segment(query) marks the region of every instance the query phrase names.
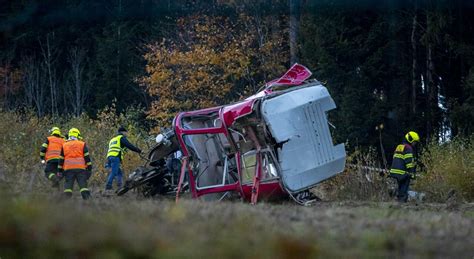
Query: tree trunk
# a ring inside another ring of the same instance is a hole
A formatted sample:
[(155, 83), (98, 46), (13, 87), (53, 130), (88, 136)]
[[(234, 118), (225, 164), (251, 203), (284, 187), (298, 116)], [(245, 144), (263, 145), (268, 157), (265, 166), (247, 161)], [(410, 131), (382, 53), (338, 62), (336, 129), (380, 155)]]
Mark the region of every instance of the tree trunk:
[(300, 12), (301, 0), (290, 0), (290, 24), (289, 28), (290, 50), (290, 65), (294, 65), (293, 64), (298, 62), (299, 61), (298, 54), (298, 48), (297, 44), (298, 40), (299, 25), (300, 21)]
[(433, 132), (433, 126), (435, 123), (435, 115), (437, 107), (438, 102), (437, 97), (437, 87), (434, 81), (433, 73), (434, 71), (434, 66), (432, 58), (432, 44), (428, 42), (427, 52), (426, 69), (427, 69), (426, 73), (427, 77), (426, 82), (428, 99), (427, 97), (427, 105), (428, 117), (426, 123), (427, 123), (426, 128), (426, 135), (427, 139), (431, 139)]
[(117, 46), (117, 54), (116, 73), (116, 89), (120, 89), (120, 84), (121, 84), (120, 80), (120, 76), (121, 72), (120, 69), (121, 56), (120, 58), (121, 52), (120, 50), (121, 46), (121, 30), (122, 22), (121, 24), (122, 18), (122, 0), (119, 0), (118, 6), (118, 10), (119, 20), (117, 30), (117, 42), (116, 40)]
[(84, 87), (84, 71), (86, 52), (84, 49), (75, 47), (69, 51), (69, 63), (71, 67), (71, 71), (72, 73), (69, 91), (69, 96), (73, 110), (75, 116), (80, 116), (83, 110), (83, 107), (85, 100), (86, 93)]
[(417, 76), (417, 43), (415, 37), (416, 37), (417, 17), (417, 12), (415, 9), (415, 13), (413, 17), (412, 30), (411, 34), (412, 56), (412, 79), (411, 100), (411, 111), (413, 116), (415, 116), (416, 112), (416, 108), (417, 86), (417, 81), (418, 83)]
[(58, 115), (57, 100), (58, 93), (57, 88), (56, 73), (53, 67), (54, 65), (55, 59), (57, 52), (53, 50), (50, 42), (50, 34), (48, 33), (46, 37), (46, 46), (44, 46), (40, 43), (42, 51), (47, 77), (48, 82), (50, 91), (50, 98), (51, 112), (53, 116)]
[(438, 39), (440, 31), (439, 25), (436, 19), (441, 19), (436, 16), (440, 14), (428, 11), (426, 13), (426, 78), (425, 82), (426, 90), (426, 137), (428, 141), (439, 136), (439, 111), (440, 111), (438, 98), (439, 94), (439, 85), (438, 83), (439, 79), (436, 75), (435, 66), (433, 59), (436, 43)]
[(22, 68), (24, 71), (24, 86), (27, 98), (27, 102), (30, 106), (34, 106), (36, 108), (37, 114), (40, 117), (44, 115), (44, 92), (41, 83), (40, 76), (40, 64), (37, 63), (34, 58), (30, 57), (26, 57), (22, 62)]

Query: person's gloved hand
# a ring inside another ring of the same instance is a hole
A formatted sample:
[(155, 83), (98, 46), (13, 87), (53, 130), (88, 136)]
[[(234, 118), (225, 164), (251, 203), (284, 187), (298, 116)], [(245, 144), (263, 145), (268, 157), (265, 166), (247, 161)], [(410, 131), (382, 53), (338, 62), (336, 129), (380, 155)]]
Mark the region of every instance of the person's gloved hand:
[(47, 162), (45, 160), (41, 160), (41, 164), (45, 164)]
[(87, 171), (91, 172), (92, 170), (92, 165), (88, 165), (86, 169)]
[(416, 179), (416, 175), (414, 174), (410, 174), (410, 179), (415, 180)]

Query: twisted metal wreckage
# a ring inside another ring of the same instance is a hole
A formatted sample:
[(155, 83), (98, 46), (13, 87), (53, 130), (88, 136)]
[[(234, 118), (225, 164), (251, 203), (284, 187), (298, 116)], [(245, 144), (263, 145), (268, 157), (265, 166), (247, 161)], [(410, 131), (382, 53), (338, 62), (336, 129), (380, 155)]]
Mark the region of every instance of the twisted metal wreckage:
[[(242, 101), (233, 104), (193, 111), (179, 113), (174, 119), (173, 128), (157, 136), (157, 144), (149, 151), (147, 164), (136, 169), (129, 177), (124, 187), (116, 192), (119, 196), (132, 189), (138, 189), (144, 196), (167, 195), (176, 197), (176, 202), (183, 193), (188, 192), (195, 198), (203, 196), (212, 199), (219, 199), (237, 197), (255, 204), (260, 199), (274, 199), (288, 196), (300, 204), (306, 205), (317, 199), (308, 190), (319, 183), (343, 171), (345, 166), (345, 150), (343, 144), (333, 146), (327, 115), (336, 105), (325, 87), (315, 80), (307, 81), (312, 73), (305, 67), (296, 63), (280, 78), (267, 83), (262, 91)], [(180, 158), (176, 158), (177, 153), (183, 154)]]

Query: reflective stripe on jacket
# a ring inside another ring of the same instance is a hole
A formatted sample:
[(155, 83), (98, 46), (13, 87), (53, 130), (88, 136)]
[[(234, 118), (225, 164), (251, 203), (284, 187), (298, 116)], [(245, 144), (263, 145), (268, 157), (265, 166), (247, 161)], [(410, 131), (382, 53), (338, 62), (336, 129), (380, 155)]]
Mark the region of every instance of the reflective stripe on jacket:
[(118, 135), (110, 140), (109, 145), (107, 156), (108, 157), (112, 157), (110, 156), (116, 157), (120, 157), (121, 161), (122, 160), (125, 152), (125, 148), (122, 148), (121, 145), (121, 140), (123, 136), (124, 135)]
[(51, 136), (47, 137), (48, 141), (47, 148), (45, 156), (45, 160), (48, 161), (52, 159), (59, 159), (61, 154), (61, 149), (63, 145), (65, 142), (66, 141), (62, 138), (54, 136)]
[(86, 162), (84, 156), (85, 156), (84, 152), (85, 142), (78, 140), (69, 140), (63, 144), (63, 148), (64, 160), (63, 169), (65, 170), (78, 169), (86, 169)]
[(413, 148), (408, 144), (402, 144), (398, 145), (394, 153), (392, 164), (390, 171), (391, 173), (405, 175), (403, 174), (410, 173), (414, 173), (415, 166), (414, 161)]

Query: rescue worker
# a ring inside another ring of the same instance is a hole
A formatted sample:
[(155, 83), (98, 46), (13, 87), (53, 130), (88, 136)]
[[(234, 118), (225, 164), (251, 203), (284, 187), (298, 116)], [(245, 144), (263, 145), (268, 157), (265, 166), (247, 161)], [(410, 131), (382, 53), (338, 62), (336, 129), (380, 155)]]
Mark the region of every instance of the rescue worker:
[(64, 190), (64, 195), (68, 198), (72, 197), (74, 183), (76, 180), (79, 186), (81, 195), (84, 200), (90, 199), (90, 192), (87, 186), (87, 182), (91, 175), (92, 164), (86, 143), (81, 140), (80, 131), (76, 128), (71, 128), (68, 135), (69, 137), (62, 147), (58, 168), (60, 171), (64, 171), (63, 175), (65, 179)]
[(65, 141), (58, 127), (53, 127), (50, 131), (51, 135), (47, 137), (44, 143), (42, 144), (40, 152), (40, 157), (42, 164), (46, 164), (44, 169), (45, 177), (49, 179), (52, 183), (52, 187), (59, 187), (59, 182), (62, 176), (58, 172), (58, 164), (61, 150), (62, 146)]
[(398, 190), (397, 197), (399, 202), (407, 202), (408, 198), (408, 192), (410, 181), (411, 179), (415, 179), (416, 172), (415, 167), (414, 148), (420, 139), (418, 133), (411, 131), (406, 134), (402, 144), (398, 145), (394, 153), (392, 164), (390, 171), (390, 177), (396, 178), (398, 185)]
[(114, 179), (117, 179), (117, 189), (120, 189), (122, 187), (123, 175), (121, 165), (125, 152), (129, 149), (139, 154), (143, 152), (140, 149), (136, 147), (128, 141), (127, 136), (128, 131), (123, 127), (119, 127), (118, 134), (109, 141), (109, 145), (108, 147), (106, 168), (110, 169), (105, 189), (106, 193), (111, 191)]

